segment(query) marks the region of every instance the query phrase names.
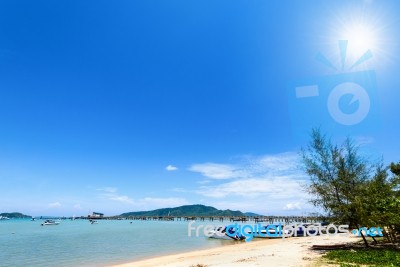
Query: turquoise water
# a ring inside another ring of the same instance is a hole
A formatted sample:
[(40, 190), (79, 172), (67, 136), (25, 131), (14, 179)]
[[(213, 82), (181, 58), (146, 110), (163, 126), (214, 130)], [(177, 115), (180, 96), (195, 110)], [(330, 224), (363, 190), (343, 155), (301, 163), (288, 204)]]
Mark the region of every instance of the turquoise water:
[(106, 266), (114, 264), (123, 263), (150, 257), (226, 245), (230, 245), (235, 242), (227, 240), (210, 239), (203, 236), (197, 237), (188, 237), (188, 222), (182, 221), (132, 221), (100, 221), (96, 224), (91, 224), (86, 220), (64, 220), (57, 226), (40, 226), (43, 221), (17, 220), (8, 220), (0, 222), (0, 266), (102, 266)]

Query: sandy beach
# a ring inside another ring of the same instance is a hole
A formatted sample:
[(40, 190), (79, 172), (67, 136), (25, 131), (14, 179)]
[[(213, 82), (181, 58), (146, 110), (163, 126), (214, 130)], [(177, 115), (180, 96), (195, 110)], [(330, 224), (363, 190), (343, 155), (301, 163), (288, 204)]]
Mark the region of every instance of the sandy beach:
[(283, 239), (260, 239), (250, 242), (244, 242), (236, 243), (230, 246), (226, 246), (210, 249), (153, 258), (114, 266), (115, 267), (131, 267), (135, 266), (150, 267), (158, 266), (169, 267), (187, 267), (201, 265), (209, 267), (216, 266), (305, 266), (312, 266), (323, 253), (320, 251), (309, 250), (312, 245), (319, 245), (338, 244), (359, 241), (358, 237), (350, 236), (326, 236), (304, 237), (294, 237)]

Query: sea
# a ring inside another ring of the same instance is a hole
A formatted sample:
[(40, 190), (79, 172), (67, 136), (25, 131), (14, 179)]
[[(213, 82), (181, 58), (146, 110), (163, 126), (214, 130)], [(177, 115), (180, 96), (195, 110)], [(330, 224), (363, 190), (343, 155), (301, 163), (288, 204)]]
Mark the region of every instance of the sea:
[[(61, 220), (59, 225), (41, 226), (42, 220), (18, 219), (0, 220), (0, 266), (79, 266), (109, 266), (159, 256), (235, 244), (235, 241), (207, 238), (201, 231), (197, 238), (194, 230), (191, 237), (188, 236), (188, 221), (156, 221), (98, 220), (98, 224), (92, 224), (87, 220)], [(224, 225), (220, 223), (202, 222), (209, 225)], [(195, 227), (203, 223), (197, 222), (191, 226)]]

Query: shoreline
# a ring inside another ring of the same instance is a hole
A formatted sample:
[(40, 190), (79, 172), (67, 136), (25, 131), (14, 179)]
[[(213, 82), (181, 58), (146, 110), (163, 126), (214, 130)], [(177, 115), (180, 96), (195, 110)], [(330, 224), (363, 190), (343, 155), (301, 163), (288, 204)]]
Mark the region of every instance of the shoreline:
[(312, 265), (324, 252), (308, 249), (313, 245), (329, 245), (356, 242), (361, 238), (350, 235), (342, 236), (338, 236), (290, 237), (283, 240), (281, 238), (273, 239), (264, 239), (248, 242), (242, 242), (215, 248), (198, 250), (187, 252), (149, 258), (116, 265), (110, 265), (113, 267), (154, 267), (158, 266), (169, 267), (186, 267), (201, 265), (209, 267), (216, 266), (266, 266), (266, 262), (270, 266), (302, 266), (304, 267)]

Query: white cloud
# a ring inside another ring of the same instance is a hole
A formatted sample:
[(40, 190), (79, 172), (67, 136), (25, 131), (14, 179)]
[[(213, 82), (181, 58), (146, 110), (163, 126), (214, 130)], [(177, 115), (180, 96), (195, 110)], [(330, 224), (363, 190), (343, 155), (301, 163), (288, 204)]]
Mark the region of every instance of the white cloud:
[(109, 198), (111, 200), (117, 201), (128, 204), (134, 204), (134, 200), (127, 196), (123, 195), (110, 195)]
[(262, 177), (266, 176), (270, 177), (279, 176), (286, 176), (295, 174), (299, 174), (299, 167), (298, 169), (299, 162), (299, 158), (298, 154), (294, 153), (280, 153), (282, 154), (271, 155), (267, 155), (256, 157), (248, 156), (244, 158), (240, 165), (242, 177)]
[(173, 207), (180, 206), (184, 205), (189, 204), (185, 199), (179, 198), (170, 197), (168, 198), (157, 198), (148, 197), (144, 198), (139, 201), (141, 205), (148, 207), (154, 208), (158, 208)]
[(254, 178), (237, 180), (213, 186), (203, 186), (196, 192), (204, 196), (218, 198), (223, 198), (232, 195), (240, 196), (250, 198), (262, 195), (266, 198), (273, 199), (280, 199), (294, 196), (295, 195), (299, 196), (305, 194), (301, 192), (301, 186), (304, 181), (291, 179), (290, 177), (269, 177), (264, 178)]
[(183, 188), (177, 187), (175, 188), (173, 188), (172, 191), (177, 192), (184, 193), (189, 191)]
[(262, 176), (266, 175), (270, 176), (277, 175), (287, 175), (299, 172), (298, 168), (299, 156), (295, 153), (280, 153), (282, 154), (270, 155), (266, 155), (258, 157), (250, 156), (241, 157), (238, 163), (232, 164), (211, 163), (211, 162), (199, 164), (193, 164), (189, 169), (189, 171), (197, 172), (208, 178), (217, 180), (218, 179), (249, 178)]
[(285, 214), (301, 214), (313, 209), (305, 204), (310, 196), (303, 191), (304, 186), (308, 183), (308, 178), (299, 167), (300, 157), (298, 153), (283, 153), (272, 155), (235, 157), (231, 162), (210, 162), (193, 164), (187, 170), (200, 174), (202, 178), (190, 185), (196, 188), (182, 188), (180, 184), (171, 185), (175, 195), (184, 194), (190, 196), (190, 203), (184, 198), (172, 196), (156, 195), (150, 194), (145, 197), (139, 197), (133, 198), (126, 194), (120, 194), (116, 187), (104, 187), (96, 190), (101, 191), (101, 196), (105, 199), (127, 204), (134, 210), (148, 210), (160, 208), (181, 206), (186, 204), (203, 203), (223, 209), (229, 208), (233, 210), (250, 211), (266, 215)]
[(201, 185), (208, 184), (209, 184), (213, 181), (209, 180), (199, 180), (201, 181), (196, 181), (196, 183)]
[(192, 165), (190, 170), (199, 172), (208, 178), (214, 178), (214, 183), (217, 176), (220, 179), (224, 178), (226, 179), (230, 178), (234, 180), (227, 182), (223, 181), (220, 184), (210, 184), (209, 180), (200, 181), (200, 186), (196, 193), (209, 197), (220, 198), (231, 196), (240, 196), (249, 198), (263, 195), (275, 199), (281, 199), (296, 196), (304, 197), (306, 195), (300, 191), (306, 182), (306, 178), (303, 172), (298, 168), (299, 164), (299, 155), (296, 153), (280, 153), (282, 154), (258, 156), (260, 157), (248, 156), (242, 157), (235, 165), (231, 164), (223, 164), (209, 163)]
[(203, 176), (214, 179), (228, 179), (232, 178), (237, 177), (237, 173), (235, 173), (235, 167), (231, 165), (226, 164), (208, 163), (204, 163), (202, 164), (196, 164), (192, 165), (189, 169), (189, 171), (202, 173)]
[[(178, 206), (182, 205), (189, 204), (185, 199), (179, 198), (170, 197), (164, 198), (155, 198), (151, 197), (139, 198), (135, 199), (130, 197), (126, 195), (119, 194), (117, 188), (113, 187), (107, 187), (105, 191), (102, 187), (103, 194), (102, 192), (101, 197), (112, 201), (117, 201), (122, 203), (131, 205), (133, 207), (143, 209), (153, 209), (158, 208)], [(185, 189), (179, 189), (176, 191), (183, 190)], [(111, 188), (113, 190), (107, 190)]]
[(104, 192), (100, 195), (103, 197), (110, 200), (115, 201), (121, 202), (127, 204), (134, 204), (134, 200), (128, 196), (119, 194), (118, 191), (119, 190), (115, 187), (105, 187), (101, 188), (98, 188), (97, 191), (101, 191)]
[(168, 171), (175, 171), (179, 169), (177, 167), (172, 165), (168, 165), (168, 167), (167, 165), (165, 169)]
[[(254, 156), (245, 156), (237, 158), (233, 164), (210, 163), (193, 165), (190, 170), (202, 173), (207, 178), (197, 183), (198, 187), (194, 192), (206, 198), (206, 202), (221, 208), (239, 209), (243, 211), (249, 211), (258, 212), (261, 214), (276, 214), (304, 212), (310, 210), (310, 206), (298, 204), (307, 202), (309, 195), (303, 190), (307, 183), (308, 178), (303, 172), (300, 167), (300, 157), (298, 153), (293, 153), (289, 152), (272, 155)], [(218, 173), (208, 166), (218, 166), (217, 170), (225, 175), (219, 175), (226, 179), (215, 179), (215, 172)], [(208, 179), (214, 177), (214, 179)]]
[(268, 155), (260, 157), (256, 162), (259, 162), (259, 165), (263, 168), (272, 170), (277, 171), (283, 171), (292, 170), (297, 168), (298, 160), (298, 155), (295, 153), (281, 153), (283, 154), (273, 155)]
[(285, 210), (299, 210), (301, 209), (301, 205), (300, 202), (297, 202), (293, 203), (288, 203), (282, 208)]
[(374, 142), (375, 141), (373, 137), (365, 136), (357, 136), (359, 137), (355, 137), (355, 143), (360, 146), (362, 146), (370, 144)]
[(117, 188), (113, 187), (102, 187), (104, 188), (99, 188), (96, 190), (101, 191), (108, 193), (115, 193), (117, 192)]
[(50, 203), (48, 204), (48, 208), (57, 208), (61, 207), (61, 203), (59, 202), (53, 202), (55, 203)]

